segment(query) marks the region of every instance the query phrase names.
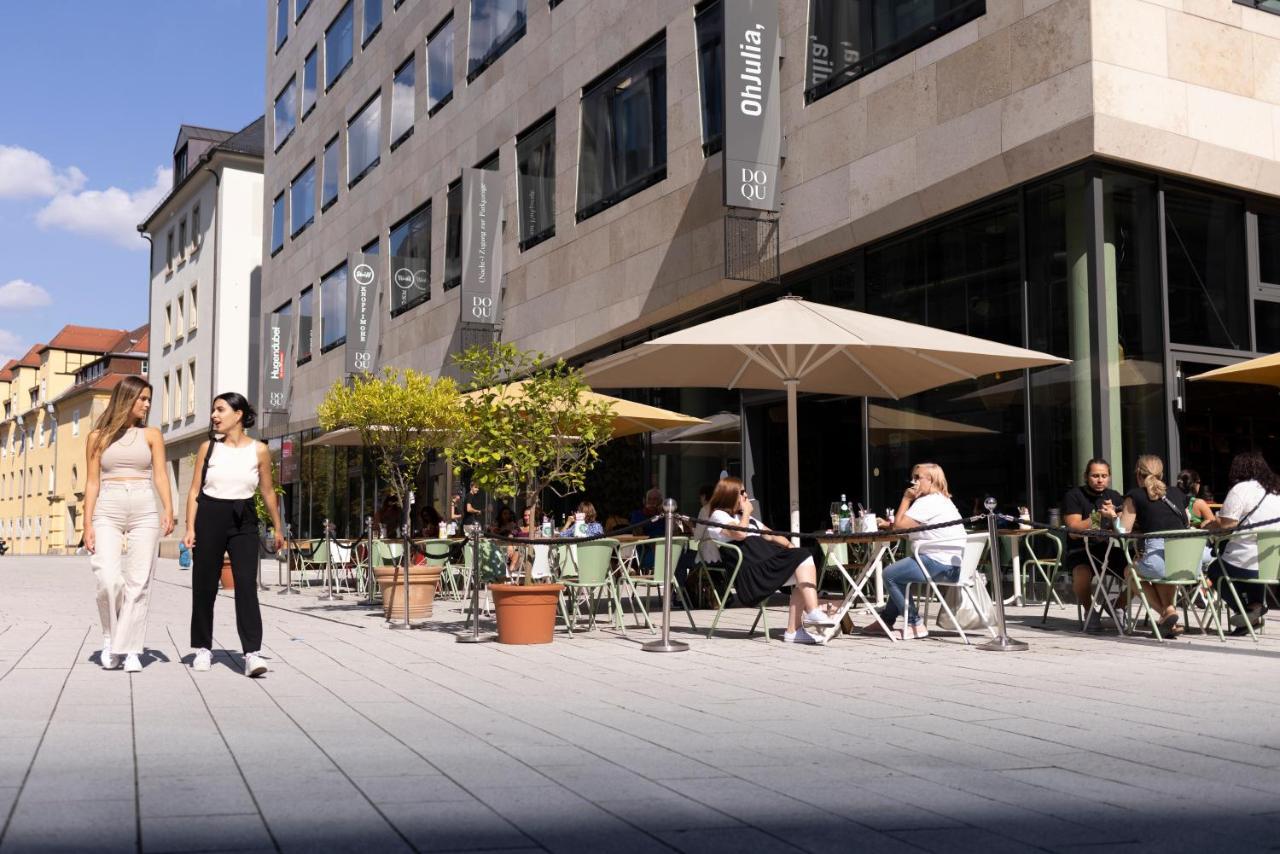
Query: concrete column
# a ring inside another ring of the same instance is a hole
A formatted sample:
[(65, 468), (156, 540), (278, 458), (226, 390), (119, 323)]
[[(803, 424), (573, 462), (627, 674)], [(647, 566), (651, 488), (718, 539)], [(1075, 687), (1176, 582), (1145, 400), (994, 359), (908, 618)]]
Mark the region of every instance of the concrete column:
[(1074, 471), (1083, 473), (1087, 461), (1094, 456), (1092, 375), (1093, 371), (1093, 354), (1090, 316), (1090, 287), (1088, 271), (1088, 237), (1090, 233), (1088, 211), (1085, 194), (1086, 184), (1068, 180), (1065, 185), (1066, 259), (1069, 294), (1070, 390), (1072, 405), (1072, 430)]

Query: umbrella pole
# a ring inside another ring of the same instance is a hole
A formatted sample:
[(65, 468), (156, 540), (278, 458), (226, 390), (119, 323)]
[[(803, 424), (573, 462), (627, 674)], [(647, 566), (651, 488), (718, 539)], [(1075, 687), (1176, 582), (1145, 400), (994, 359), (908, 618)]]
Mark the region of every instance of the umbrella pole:
[[(786, 379), (787, 407), (787, 423), (789, 495), (789, 530), (796, 532), (800, 531), (799, 490), (798, 445), (797, 379)], [(792, 546), (799, 546), (798, 538), (792, 537)]]

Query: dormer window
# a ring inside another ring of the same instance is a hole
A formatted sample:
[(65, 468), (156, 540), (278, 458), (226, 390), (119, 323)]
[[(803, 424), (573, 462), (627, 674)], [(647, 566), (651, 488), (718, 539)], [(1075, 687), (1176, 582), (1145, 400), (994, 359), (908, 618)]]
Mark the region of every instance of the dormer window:
[(174, 186), (180, 183), (187, 174), (188, 166), (187, 158), (188, 154), (188, 148), (185, 143), (175, 154), (174, 158), (173, 179)]

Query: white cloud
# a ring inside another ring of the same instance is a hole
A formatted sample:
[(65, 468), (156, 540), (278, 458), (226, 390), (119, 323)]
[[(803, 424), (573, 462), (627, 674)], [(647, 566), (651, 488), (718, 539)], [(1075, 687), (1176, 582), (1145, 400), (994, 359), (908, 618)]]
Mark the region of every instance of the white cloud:
[(84, 185), (86, 177), (79, 169), (73, 166), (58, 172), (49, 160), (36, 152), (21, 147), (0, 145), (0, 198), (52, 197), (60, 193), (75, 192)]
[(50, 305), (52, 301), (51, 296), (44, 288), (22, 279), (14, 279), (0, 286), (0, 309), (24, 309)]
[(20, 338), (15, 334), (6, 330), (0, 329), (0, 367), (13, 359), (20, 358), (30, 347), (23, 344)]
[(127, 249), (143, 250), (148, 247), (136, 231), (136, 227), (166, 195), (172, 185), (172, 169), (165, 167), (157, 167), (152, 185), (132, 192), (115, 187), (104, 190), (92, 190), (59, 193), (37, 214), (36, 221), (42, 228), (59, 228), (87, 236), (107, 239)]

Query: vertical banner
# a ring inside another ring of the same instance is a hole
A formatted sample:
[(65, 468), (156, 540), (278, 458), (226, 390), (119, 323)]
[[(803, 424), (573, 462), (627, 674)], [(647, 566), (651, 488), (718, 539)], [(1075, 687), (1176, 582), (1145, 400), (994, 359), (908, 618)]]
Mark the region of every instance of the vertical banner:
[(502, 213), (501, 176), (495, 171), (467, 168), (462, 173), (462, 253), (461, 320), (464, 324), (496, 326), (499, 322), (501, 310), (502, 245), (501, 223)]
[(374, 254), (353, 253), (349, 258), (348, 271), (347, 316), (345, 354), (345, 374), (350, 375), (376, 372), (380, 349), (380, 341), (382, 306), (381, 298), (382, 290), (379, 272), (382, 268), (381, 257)]
[(284, 315), (274, 312), (269, 315), (267, 327), (264, 364), (263, 393), (264, 412), (273, 413), (288, 413), (289, 386), (291, 378), (290, 363), (290, 340), (292, 329), (292, 315)]
[(779, 36), (778, 0), (725, 0), (723, 6), (725, 74), (724, 85), (724, 205), (773, 212), (779, 211), (777, 182), (781, 151), (778, 44)]

